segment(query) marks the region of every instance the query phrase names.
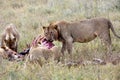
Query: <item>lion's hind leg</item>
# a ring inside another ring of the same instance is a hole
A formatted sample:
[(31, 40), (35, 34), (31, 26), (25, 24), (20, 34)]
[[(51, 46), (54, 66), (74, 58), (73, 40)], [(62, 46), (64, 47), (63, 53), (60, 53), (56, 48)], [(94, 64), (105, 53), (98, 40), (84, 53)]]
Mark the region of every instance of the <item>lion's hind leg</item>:
[(104, 32), (98, 36), (104, 44), (106, 46), (107, 50), (106, 54), (105, 52), (106, 56), (106, 57), (110, 57), (112, 55), (112, 51), (111, 42), (110, 31), (109, 30), (105, 32)]

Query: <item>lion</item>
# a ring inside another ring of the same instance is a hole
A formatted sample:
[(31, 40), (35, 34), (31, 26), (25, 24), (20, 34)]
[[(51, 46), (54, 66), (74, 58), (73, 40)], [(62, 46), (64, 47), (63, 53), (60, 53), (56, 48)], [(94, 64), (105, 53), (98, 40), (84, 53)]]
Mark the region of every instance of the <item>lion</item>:
[(51, 49), (47, 49), (43, 47), (38, 47), (34, 48), (32, 47), (29, 52), (28, 57), (27, 55), (26, 62), (25, 62), (27, 66), (29, 64), (27, 63), (38, 64), (42, 67), (47, 61), (48, 63), (50, 59), (57, 60), (61, 59), (60, 58), (60, 53), (59, 55), (58, 47), (54, 47)]
[(11, 60), (15, 60), (18, 55), (17, 56), (18, 53), (12, 50), (6, 46), (2, 46), (1, 48), (0, 46), (0, 58), (7, 59), (11, 61)]
[(44, 33), (44, 37), (45, 36), (47, 40), (52, 41), (57, 40), (61, 42), (62, 42), (62, 46), (61, 51), (63, 56), (66, 49), (71, 56), (72, 50), (72, 46), (74, 42), (86, 43), (91, 41), (95, 39), (97, 37), (99, 37), (103, 42), (106, 46), (107, 50), (107, 53), (111, 53), (112, 49), (111, 51), (111, 44), (110, 29), (116, 37), (120, 38), (120, 36), (119, 36), (116, 34), (112, 24), (109, 19), (103, 18), (91, 18), (93, 19), (88, 19), (79, 21), (71, 22), (64, 21), (60, 21), (52, 23), (48, 26), (43, 26)]
[[(60, 51), (59, 47), (55, 46), (52, 42), (46, 40), (44, 37), (38, 36), (37, 38), (36, 36), (36, 40), (35, 38), (32, 43), (30, 48), (29, 53), (26, 59), (25, 65), (28, 65), (28, 63), (37, 64), (39, 64), (42, 68), (42, 65), (52, 59), (58, 62), (60, 61), (60, 55), (61, 57), (60, 52)], [(40, 41), (40, 45), (39, 43)]]
[(11, 23), (12, 24), (7, 25), (3, 33), (2, 32), (1, 41), (1, 46), (6, 46), (13, 50), (17, 52), (18, 43), (20, 36), (18, 31), (17, 30), (15, 25)]

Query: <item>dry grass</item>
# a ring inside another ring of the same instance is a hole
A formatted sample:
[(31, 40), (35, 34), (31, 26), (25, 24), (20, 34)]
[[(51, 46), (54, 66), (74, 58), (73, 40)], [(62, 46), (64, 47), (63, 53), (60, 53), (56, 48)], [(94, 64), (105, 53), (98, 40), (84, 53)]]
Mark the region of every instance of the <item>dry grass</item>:
[[(0, 32), (1, 34), (6, 24), (10, 23), (14, 23), (17, 27), (20, 33), (21, 37), (19, 44), (19, 51), (21, 51), (26, 45), (26, 43), (30, 43), (34, 37), (38, 35), (43, 33), (42, 28), (43, 25), (47, 25), (51, 22), (61, 20), (66, 20), (71, 21), (89, 18), (98, 17), (105, 17), (110, 19), (115, 27), (115, 30), (119, 36), (120, 34), (120, 11), (115, 7), (117, 3), (117, 0), (15, 0), (0, 0)], [(71, 67), (70, 70), (67, 66), (63, 66), (62, 64), (57, 64), (53, 61), (52, 61), (48, 64), (46, 64), (41, 68), (37, 66), (32, 66), (31, 64), (31, 68), (25, 68), (24, 65), (24, 61), (18, 62), (10, 62), (6, 60), (2, 60), (0, 67), (0, 79), (3, 80), (120, 80), (120, 66), (119, 64), (114, 66), (111, 63), (103, 66), (99, 65), (87, 65), (85, 66), (81, 65), (77, 67)], [(76, 60), (80, 58), (84, 59), (85, 60), (91, 60), (95, 57), (99, 58), (103, 58), (105, 54), (105, 48), (101, 44), (100, 40), (96, 39), (95, 40), (89, 43), (82, 44), (78, 43), (75, 43), (73, 53), (75, 61)], [(118, 55), (120, 54), (120, 40), (118, 39), (111, 33), (113, 49), (113, 54)], [(54, 43), (58, 46), (61, 46), (61, 43), (57, 42)]]

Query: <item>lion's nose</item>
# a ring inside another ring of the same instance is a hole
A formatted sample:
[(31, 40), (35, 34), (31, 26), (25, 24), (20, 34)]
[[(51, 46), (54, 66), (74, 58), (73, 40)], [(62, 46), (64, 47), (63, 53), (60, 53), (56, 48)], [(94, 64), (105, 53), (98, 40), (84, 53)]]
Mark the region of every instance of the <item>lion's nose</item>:
[(20, 54), (19, 56), (18, 54), (18, 58), (21, 58)]

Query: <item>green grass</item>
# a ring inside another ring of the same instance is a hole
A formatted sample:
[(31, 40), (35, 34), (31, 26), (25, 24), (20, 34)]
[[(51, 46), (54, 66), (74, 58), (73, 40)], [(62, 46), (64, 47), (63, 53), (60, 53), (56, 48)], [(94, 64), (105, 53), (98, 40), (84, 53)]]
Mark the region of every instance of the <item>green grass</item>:
[[(27, 43), (30, 43), (33, 39), (35, 37), (40, 34), (43, 34), (42, 25), (46, 26), (47, 25), (51, 22), (62, 20), (73, 21), (89, 18), (98, 17), (102, 17), (109, 18), (112, 22), (114, 26), (115, 30), (118, 35), (120, 35), (120, 13), (119, 8), (116, 7), (117, 6), (119, 7), (119, 4), (116, 2), (120, 0), (0, 0), (0, 35), (4, 29), (6, 25), (6, 24), (13, 23), (17, 26), (18, 31), (19, 31), (21, 36), (19, 44), (19, 51), (23, 50), (23, 48), (25, 48)], [(1, 63), (0, 66), (0, 79), (3, 80), (120, 80), (120, 65), (113, 65), (110, 63), (106, 65), (88, 65), (84, 66), (82, 65), (75, 67), (71, 67), (70, 70), (67, 66), (63, 66), (62, 64), (56, 64), (56, 63), (52, 61), (48, 64), (46, 64), (41, 68), (38, 66), (34, 67), (36, 66), (31, 65), (31, 67), (25, 68), (24, 63), (24, 61), (18, 62), (11, 62), (4, 59)], [(73, 54), (74, 60), (78, 60), (80, 59), (87, 60), (91, 60), (96, 57), (99, 58), (103, 58), (105, 54), (105, 49), (98, 38), (95, 39), (95, 40), (88, 43), (75, 43), (74, 46)], [(120, 54), (120, 40), (118, 39), (111, 33), (112, 41), (113, 54), (118, 55)], [(61, 46), (61, 42), (55, 42), (56, 46)], [(66, 58), (67, 56), (69, 54), (66, 54)]]

